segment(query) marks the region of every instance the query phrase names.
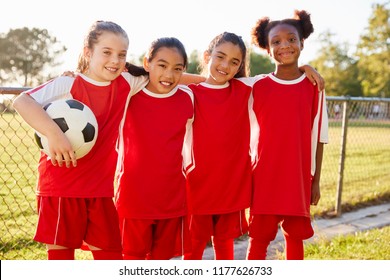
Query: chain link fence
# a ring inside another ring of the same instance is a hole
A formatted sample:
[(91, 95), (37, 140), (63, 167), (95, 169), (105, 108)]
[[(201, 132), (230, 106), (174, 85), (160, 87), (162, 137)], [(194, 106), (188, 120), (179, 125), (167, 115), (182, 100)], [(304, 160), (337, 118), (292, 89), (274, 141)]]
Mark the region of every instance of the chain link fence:
[[(329, 118), (329, 131), (330, 143), (325, 146), (321, 180), (321, 204), (312, 210), (314, 216), (338, 215), (345, 211), (390, 200), (390, 99), (376, 98), (362, 98), (328, 97), (327, 102)], [(33, 241), (33, 237), (37, 220), (35, 190), (39, 152), (33, 138), (33, 131), (12, 108), (12, 99), (25, 88), (0, 88), (0, 110), (1, 114), (0, 125), (1, 140), (0, 145), (1, 195), (0, 220), (1, 229), (0, 238), (0, 259), (46, 259), (46, 254), (44, 246)]]

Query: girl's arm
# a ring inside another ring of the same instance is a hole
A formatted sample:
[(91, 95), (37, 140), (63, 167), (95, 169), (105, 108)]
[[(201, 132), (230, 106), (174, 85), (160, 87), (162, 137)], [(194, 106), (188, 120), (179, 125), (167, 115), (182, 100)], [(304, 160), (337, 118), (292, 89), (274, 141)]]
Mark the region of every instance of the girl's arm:
[(187, 85), (193, 83), (197, 84), (205, 81), (206, 79), (206, 78), (202, 76), (197, 74), (183, 73), (179, 82), (179, 84)]
[(317, 72), (315, 68), (314, 68), (309, 65), (304, 65), (299, 67), (300, 70), (305, 73), (308, 78), (313, 84), (314, 85), (318, 85), (318, 90), (320, 91), (324, 90), (325, 82), (321, 75)]
[(33, 98), (26, 94), (21, 94), (14, 100), (13, 105), (15, 109), (26, 122), (28, 124), (34, 129), (43, 135), (47, 138), (50, 151), (51, 160), (53, 165), (59, 165), (61, 168), (64, 160), (66, 167), (70, 167), (71, 162), (73, 166), (77, 165), (75, 154), (69, 141), (65, 135), (59, 127), (50, 117), (38, 102), (36, 102)]
[(318, 143), (316, 153), (316, 170), (312, 181), (311, 198), (311, 205), (317, 205), (319, 201), (321, 196), (320, 193), (320, 178), (322, 165), (323, 153), (323, 148), (324, 144), (322, 143)]

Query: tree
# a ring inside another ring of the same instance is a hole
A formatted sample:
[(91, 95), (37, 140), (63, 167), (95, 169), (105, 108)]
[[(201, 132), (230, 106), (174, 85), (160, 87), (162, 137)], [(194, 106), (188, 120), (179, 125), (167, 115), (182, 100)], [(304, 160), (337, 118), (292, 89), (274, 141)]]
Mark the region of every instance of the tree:
[(190, 54), (188, 66), (186, 72), (194, 74), (199, 74), (200, 72), (200, 63), (199, 59), (198, 52), (199, 51), (195, 50)]
[(51, 36), (46, 29), (30, 28), (25, 27), (20, 29), (12, 29), (6, 34), (0, 34), (0, 80), (3, 84), (4, 81), (11, 82), (23, 80), (22, 84), (25, 86), (34, 86), (49, 78), (43, 72), (46, 66), (54, 67), (60, 64), (56, 60), (59, 55), (66, 51), (66, 47), (62, 46), (57, 40), (56, 37)]
[(259, 54), (253, 51), (250, 51), (249, 63), (250, 75), (253, 76), (260, 74), (267, 74), (275, 70), (275, 66), (274, 64), (268, 56)]
[(326, 82), (326, 89), (327, 95), (340, 96), (361, 96), (362, 92), (360, 84), (358, 80), (358, 73), (357, 62), (355, 59), (348, 55), (349, 47), (348, 43), (335, 43), (333, 39), (334, 34), (328, 31), (327, 31), (319, 35), (319, 39), (322, 45), (320, 50), (316, 59), (310, 62), (309, 64), (316, 68), (318, 72), (322, 75)]
[(390, 14), (390, 10), (386, 8), (386, 4), (375, 4), (372, 6), (373, 10), (367, 27), (361, 37), (358, 45), (356, 54), (359, 58), (358, 64), (359, 72), (359, 81), (361, 82), (363, 90), (365, 96), (371, 96), (390, 97), (390, 24), (389, 20)]

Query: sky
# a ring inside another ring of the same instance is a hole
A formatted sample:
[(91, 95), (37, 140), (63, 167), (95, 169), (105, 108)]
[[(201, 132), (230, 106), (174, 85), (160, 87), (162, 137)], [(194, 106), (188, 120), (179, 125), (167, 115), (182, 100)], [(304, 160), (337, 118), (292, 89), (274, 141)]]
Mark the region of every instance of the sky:
[(315, 31), (305, 42), (305, 47), (301, 54), (300, 63), (306, 63), (315, 58), (321, 46), (318, 37), (322, 32), (329, 31), (335, 34), (334, 38), (336, 42), (349, 43), (352, 52), (361, 35), (368, 26), (368, 20), (372, 12), (372, 4), (377, 3), (386, 3), (390, 0), (328, 0), (324, 1), (306, 0), (233, 0), (121, 0), (68, 0), (64, 1), (40, 0), (3, 0), (1, 6), (0, 33), (6, 33), (11, 29), (26, 27), (46, 29), (63, 44), (67, 47), (67, 51), (58, 59), (64, 63), (56, 70), (60, 73), (66, 70), (72, 70), (76, 68), (78, 56), (81, 50), (84, 36), (93, 22), (97, 20), (103, 20), (114, 21), (123, 27), (128, 34), (130, 40), (128, 59), (138, 59), (148, 48), (151, 42), (156, 38), (170, 36), (176, 37), (182, 41), (186, 48), (188, 55), (194, 50), (201, 52), (206, 49), (210, 41), (217, 35), (225, 31), (232, 32), (242, 36), (246, 43), (250, 44), (250, 31), (260, 17), (267, 16), (274, 20), (292, 17), (295, 9), (309, 11)]

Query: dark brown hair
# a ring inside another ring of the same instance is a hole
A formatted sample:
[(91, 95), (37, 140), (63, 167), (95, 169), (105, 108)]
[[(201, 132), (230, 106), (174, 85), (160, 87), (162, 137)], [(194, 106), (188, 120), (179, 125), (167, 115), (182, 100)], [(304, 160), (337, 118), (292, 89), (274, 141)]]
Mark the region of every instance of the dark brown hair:
[(239, 70), (233, 78), (247, 77), (249, 72), (248, 68), (247, 57), (247, 49), (242, 37), (230, 32), (223, 32), (215, 37), (210, 43), (206, 51), (207, 53), (211, 55), (212, 51), (221, 44), (226, 42), (230, 42), (231, 43), (238, 46), (240, 49), (242, 54), (242, 58), (240, 68)]
[[(184, 46), (181, 42), (181, 41), (176, 38), (172, 37), (163, 37), (157, 39), (152, 42), (150, 47), (148, 51), (145, 56), (149, 62), (152, 61), (159, 49), (163, 47), (172, 48), (176, 48), (182, 56), (184, 61), (184, 67), (187, 67), (188, 61), (188, 59), (186, 51)], [(146, 75), (148, 75), (148, 72), (141, 66), (137, 66), (133, 64), (129, 63), (126, 63), (126, 67), (129, 73), (135, 76)]]
[(268, 35), (271, 29), (278, 25), (285, 24), (295, 27), (301, 40), (303, 39), (307, 39), (314, 30), (310, 17), (310, 14), (304, 10), (299, 11), (295, 9), (294, 16), (295, 17), (281, 20), (271, 21), (268, 17), (264, 17), (258, 20), (256, 24), (252, 29), (251, 33), (252, 43), (263, 49), (267, 49), (269, 45), (268, 39)]

